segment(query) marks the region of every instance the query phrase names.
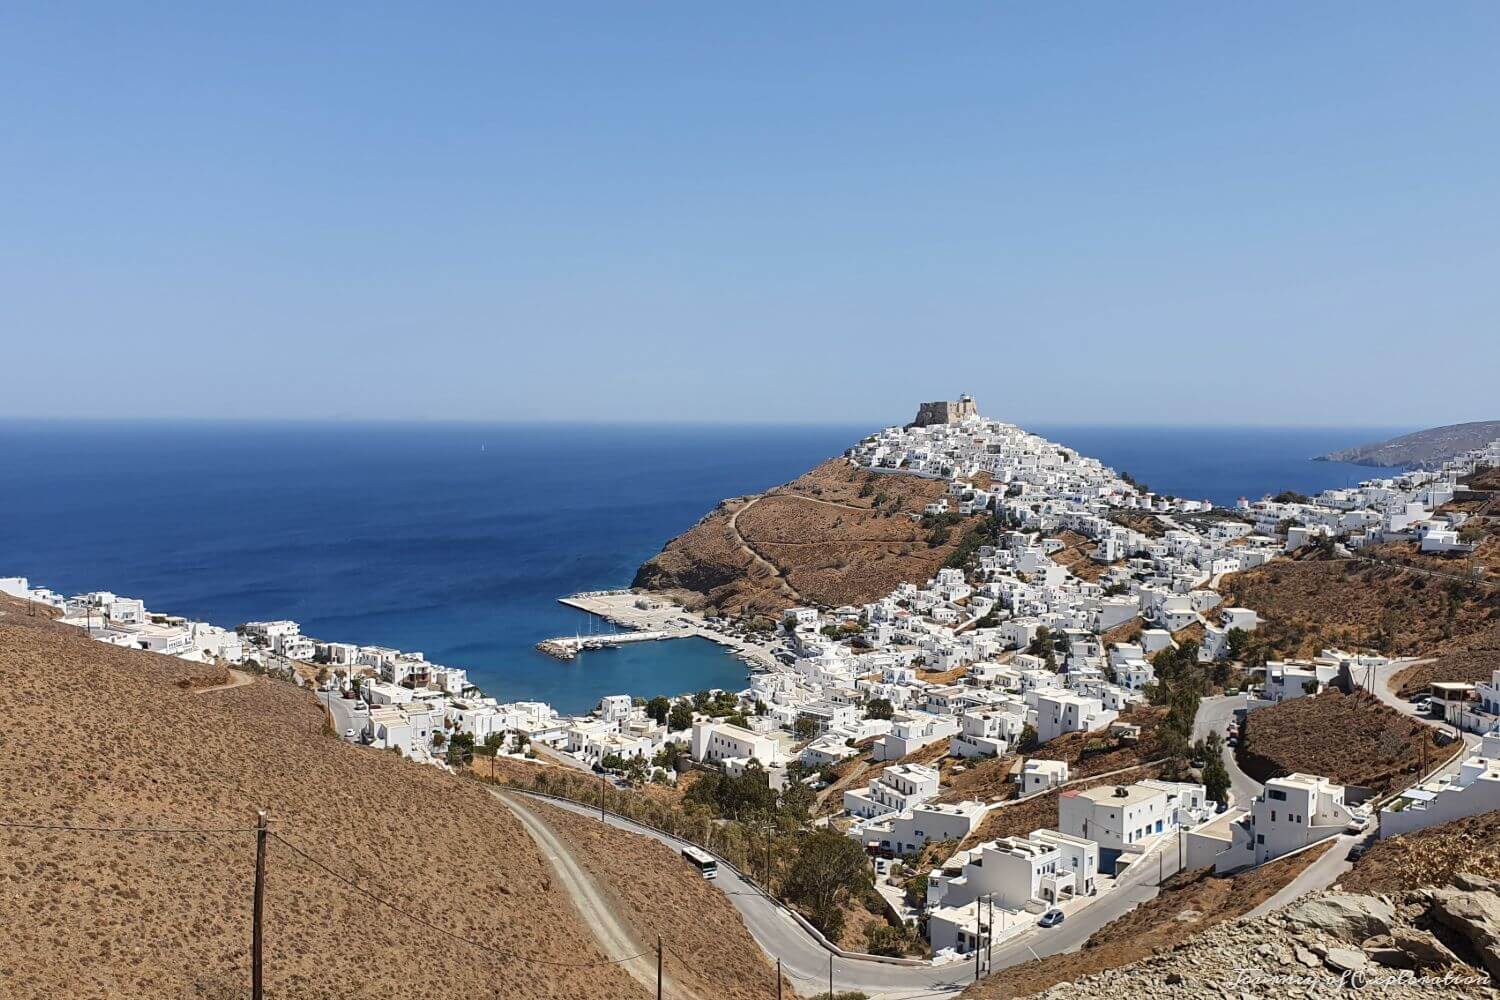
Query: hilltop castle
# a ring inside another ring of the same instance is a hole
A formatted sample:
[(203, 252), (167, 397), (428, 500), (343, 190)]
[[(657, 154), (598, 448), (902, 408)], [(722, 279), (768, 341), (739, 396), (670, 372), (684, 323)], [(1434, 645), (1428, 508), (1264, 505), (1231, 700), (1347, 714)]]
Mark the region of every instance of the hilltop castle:
[(962, 394), (957, 401), (946, 401), (928, 402), (920, 404), (915, 420), (909, 426), (921, 427), (938, 424), (953, 424), (969, 418), (978, 416), (977, 405), (972, 395)]

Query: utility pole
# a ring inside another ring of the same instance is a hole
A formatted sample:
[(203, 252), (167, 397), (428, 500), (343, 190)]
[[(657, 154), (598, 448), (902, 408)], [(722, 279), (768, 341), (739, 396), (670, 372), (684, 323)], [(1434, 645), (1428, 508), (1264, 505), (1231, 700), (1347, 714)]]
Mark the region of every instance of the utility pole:
[(604, 774), (600, 774), (600, 818), (603, 823), (605, 819), (605, 792), (606, 782)]
[(974, 949), (974, 982), (978, 982), (980, 978), (980, 967), (981, 949), (980, 944), (982, 929), (982, 903), (981, 899), (975, 899), (975, 905), (976, 911)]
[(987, 926), (988, 932), (986, 942), (986, 965), (987, 969), (992, 970), (993, 933), (993, 895), (991, 892), (988, 899), (988, 913)]
[(767, 829), (766, 850), (765, 889), (768, 896), (773, 895), (772, 888), (772, 871), (771, 864), (772, 836), (772, 827), (768, 824)]
[(265, 809), (258, 810), (256, 833), (256, 860), (253, 902), (252, 939), (252, 1000), (263, 1000), (263, 986), (262, 965), (263, 951), (262, 940), (265, 862), (268, 826), (268, 814)]
[(777, 1000), (782, 1000), (782, 974), (781, 961), (778, 957), (777, 961), (776, 984), (776, 994)]
[(833, 1000), (834, 994), (834, 974), (833, 965), (834, 959), (832, 951), (829, 952), (829, 989), (828, 993), (830, 1000)]
[(661, 937), (658, 933), (657, 938), (656, 953), (657, 963), (656, 994), (657, 1000), (662, 1000), (663, 994), (663, 953)]

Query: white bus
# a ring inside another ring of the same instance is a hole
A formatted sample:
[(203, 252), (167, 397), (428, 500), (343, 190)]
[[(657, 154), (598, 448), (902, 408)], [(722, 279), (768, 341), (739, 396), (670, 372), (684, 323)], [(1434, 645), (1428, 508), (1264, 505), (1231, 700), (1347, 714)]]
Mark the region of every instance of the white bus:
[(715, 879), (718, 871), (718, 864), (716, 859), (703, 851), (691, 846), (682, 848), (681, 854), (686, 860), (699, 870), (704, 879)]

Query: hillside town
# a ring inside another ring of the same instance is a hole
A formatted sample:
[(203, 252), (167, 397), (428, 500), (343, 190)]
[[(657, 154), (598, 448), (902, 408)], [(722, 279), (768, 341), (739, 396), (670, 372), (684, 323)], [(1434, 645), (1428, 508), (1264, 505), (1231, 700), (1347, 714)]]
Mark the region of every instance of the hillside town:
[[(98, 642), (284, 676), (316, 691), (338, 737), (441, 768), (463, 768), (479, 755), (548, 760), (627, 784), (675, 784), (688, 768), (708, 768), (735, 777), (760, 771), (773, 791), (801, 783), (824, 804), (817, 821), (859, 843), (877, 872), (925, 863), (915, 908), (934, 960), (956, 960), (1099, 903), (1170, 854), (1173, 867), (1232, 871), (1258, 866), (1378, 823), (1383, 837), (1500, 807), (1500, 669), (1488, 685), (1450, 685), (1434, 693), (1436, 714), (1458, 729), (1484, 736), (1455, 772), (1420, 782), (1382, 804), (1319, 775), (1292, 772), (1239, 795), (1201, 759), (1190, 773), (1085, 781), (1054, 748), (1071, 739), (1111, 748), (1194, 739), (1196, 700), (1180, 715), (1160, 672), (1180, 669), (1179, 657), (1218, 669), (1221, 696), (1244, 696), (1246, 712), (1306, 697), (1391, 665), (1391, 658), (1369, 650), (1326, 649), (1317, 658), (1246, 664), (1242, 653), (1262, 621), (1255, 608), (1224, 606), (1221, 579), (1318, 546), (1349, 553), (1400, 540), (1425, 553), (1462, 555), (1471, 549), (1463, 513), (1440, 512), (1460, 491), (1460, 477), (1500, 462), (1500, 440), (1429, 471), (1401, 473), (1309, 497), (1287, 493), (1220, 508), (1208, 502), (1157, 494), (1092, 458), (980, 414), (970, 396), (954, 403), (924, 404), (915, 423), (869, 435), (844, 456), (852, 468), (942, 480), (947, 496), (905, 516), (935, 533), (979, 515), (985, 521), (949, 566), (863, 605), (787, 608), (772, 629), (750, 639), (761, 651), (745, 689), (652, 697), (626, 693), (606, 697), (586, 716), (565, 716), (546, 703), (497, 700), (471, 683), (465, 669), (429, 662), (421, 652), (308, 637), (296, 621), (252, 621), (232, 629), (148, 610), (140, 600), (101, 591), (65, 597), (19, 577), (0, 579), (0, 593), (45, 606)], [(1050, 822), (1025, 832), (975, 840), (993, 816), (1044, 796), (1056, 798)], [(950, 795), (956, 777), (1001, 764), (1005, 790)], [(662, 607), (658, 597), (616, 592), (620, 620)], [(732, 623), (703, 618), (696, 627), (724, 632)], [(1209, 740), (1235, 740), (1233, 721)], [(838, 773), (859, 757), (858, 781)]]

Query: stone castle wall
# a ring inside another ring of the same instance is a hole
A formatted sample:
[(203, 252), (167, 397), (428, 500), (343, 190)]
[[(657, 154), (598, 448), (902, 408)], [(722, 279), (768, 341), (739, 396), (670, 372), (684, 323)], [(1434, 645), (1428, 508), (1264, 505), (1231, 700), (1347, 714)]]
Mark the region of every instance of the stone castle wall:
[(977, 405), (972, 397), (966, 395), (955, 401), (942, 401), (921, 403), (917, 415), (911, 426), (924, 426), (956, 423), (968, 417), (978, 416)]

